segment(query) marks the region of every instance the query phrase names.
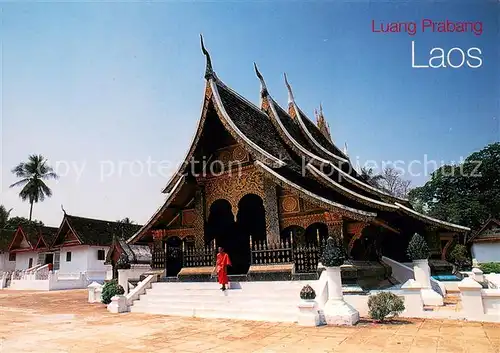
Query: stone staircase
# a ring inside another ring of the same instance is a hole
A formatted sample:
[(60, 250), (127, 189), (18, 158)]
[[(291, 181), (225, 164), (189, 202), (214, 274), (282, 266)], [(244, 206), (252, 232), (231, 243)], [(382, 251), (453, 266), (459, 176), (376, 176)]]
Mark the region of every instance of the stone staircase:
[(147, 290), (145, 294), (140, 296), (139, 300), (134, 301), (130, 308), (131, 312), (207, 318), (223, 318), (280, 322), (297, 322), (298, 313), (299, 293), (303, 286), (312, 282), (308, 281), (259, 281), (257, 282), (241, 282), (231, 283), (232, 288), (222, 292), (218, 283), (208, 282), (158, 282), (152, 284), (152, 288)]

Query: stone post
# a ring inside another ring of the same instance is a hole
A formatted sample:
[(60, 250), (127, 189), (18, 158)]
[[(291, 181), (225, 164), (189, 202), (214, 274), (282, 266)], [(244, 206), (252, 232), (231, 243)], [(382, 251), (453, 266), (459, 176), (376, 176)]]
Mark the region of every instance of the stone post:
[(410, 279), (402, 285), (401, 289), (402, 289), (405, 299), (405, 311), (403, 312), (403, 316), (408, 317), (423, 317), (423, 302), (421, 294), (422, 285), (418, 282), (412, 279)]
[(129, 275), (129, 270), (125, 269), (119, 269), (118, 272), (118, 284), (123, 287), (125, 296), (127, 293), (128, 295), (129, 289), (128, 285)]
[(100, 295), (102, 291), (100, 291), (98, 292), (97, 288), (102, 288), (102, 285), (94, 281), (89, 285), (87, 286), (88, 290), (88, 302), (91, 303), (99, 302), (102, 300), (101, 299)]
[(128, 310), (127, 302), (126, 300), (126, 296), (122, 295), (116, 295), (111, 298), (111, 303), (107, 305), (107, 310), (112, 313), (118, 313), (127, 312)]
[(457, 285), (461, 293), (461, 302), (463, 307), (463, 311), (465, 312), (467, 319), (474, 320), (480, 320), (484, 313), (484, 310), (482, 298), (482, 286), (473, 279), (466, 277)]
[(478, 268), (473, 268), (472, 271), (472, 278), (478, 282), (480, 283), (484, 282), (484, 278), (482, 270)]
[(328, 300), (324, 308), (325, 319), (328, 325), (355, 325), (359, 320), (359, 312), (354, 308), (343, 300), (341, 277), (340, 267), (326, 267), (328, 294)]
[(298, 306), (299, 310), (298, 323), (299, 326), (319, 326), (320, 322), (319, 314), (317, 304), (314, 300), (301, 300)]

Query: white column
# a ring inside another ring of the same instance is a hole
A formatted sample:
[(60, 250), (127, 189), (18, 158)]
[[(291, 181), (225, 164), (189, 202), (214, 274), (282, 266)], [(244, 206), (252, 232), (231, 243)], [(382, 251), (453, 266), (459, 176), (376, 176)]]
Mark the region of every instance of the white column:
[(423, 289), (424, 288), (431, 288), (430, 277), (430, 268), (428, 264), (428, 260), (426, 259), (422, 259), (424, 260), (413, 260), (415, 281), (421, 284)]
[(125, 269), (119, 269), (118, 272), (118, 284), (123, 287), (125, 296), (127, 293), (128, 295), (129, 289), (128, 291), (129, 270)]
[(328, 280), (328, 300), (343, 300), (342, 286), (341, 279), (341, 272), (340, 267), (326, 267), (326, 269)]
[(430, 269), (427, 258), (422, 260), (413, 260), (414, 268), (414, 273), (415, 281), (422, 285), (421, 293), (422, 299), (425, 305), (434, 306), (443, 306), (443, 297), (432, 289), (430, 278)]
[(340, 266), (336, 267), (326, 267), (328, 292), (328, 300), (324, 307), (324, 313), (327, 324), (332, 325), (353, 325), (359, 321), (359, 312), (353, 307), (343, 300)]

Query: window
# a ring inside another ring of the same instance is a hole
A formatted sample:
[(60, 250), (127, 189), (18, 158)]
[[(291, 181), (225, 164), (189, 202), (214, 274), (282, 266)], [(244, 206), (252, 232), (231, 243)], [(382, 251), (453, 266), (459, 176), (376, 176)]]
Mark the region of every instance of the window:
[(71, 257), (72, 253), (70, 252), (66, 252), (66, 262), (71, 262)]
[(16, 253), (9, 253), (9, 261), (12, 261), (10, 262), (16, 261)]
[(33, 266), (33, 258), (29, 258), (29, 263), (28, 268), (32, 268)]
[(105, 251), (103, 250), (97, 250), (97, 259), (101, 261), (104, 261), (105, 259)]

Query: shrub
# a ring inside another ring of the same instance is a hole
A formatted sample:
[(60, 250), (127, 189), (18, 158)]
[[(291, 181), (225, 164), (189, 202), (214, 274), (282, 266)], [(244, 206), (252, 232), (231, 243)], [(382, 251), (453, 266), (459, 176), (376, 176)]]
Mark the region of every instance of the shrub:
[(300, 298), (304, 300), (314, 300), (316, 296), (316, 294), (314, 290), (310, 285), (305, 285), (300, 292)]
[(123, 295), (125, 291), (124, 290), (122, 286), (118, 284), (116, 280), (112, 280), (104, 284), (102, 292), (102, 303), (104, 304), (108, 304), (111, 302), (111, 298), (116, 295)]
[(344, 262), (345, 258), (345, 254), (343, 250), (333, 238), (329, 237), (322, 256), (321, 261), (324, 267), (336, 267), (341, 266)]
[(407, 254), (411, 260), (421, 260), (428, 259), (430, 255), (430, 251), (428, 246), (424, 238), (417, 233), (415, 233), (409, 243), (407, 250)]
[(455, 266), (457, 266), (458, 270), (463, 270), (471, 265), (471, 260), (469, 256), (468, 251), (466, 246), (461, 244), (456, 244), (450, 253), (450, 259)]
[(403, 299), (394, 294), (390, 292), (381, 292), (377, 294), (370, 296), (368, 301), (369, 313), (370, 317), (382, 323), (388, 315), (396, 316), (400, 314), (405, 308)]
[(486, 274), (492, 273), (496, 273), (500, 274), (500, 263), (496, 262), (491, 262), (487, 263), (484, 263), (479, 265), (479, 268)]

